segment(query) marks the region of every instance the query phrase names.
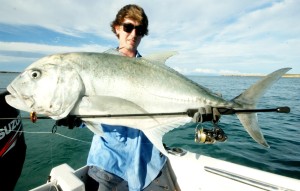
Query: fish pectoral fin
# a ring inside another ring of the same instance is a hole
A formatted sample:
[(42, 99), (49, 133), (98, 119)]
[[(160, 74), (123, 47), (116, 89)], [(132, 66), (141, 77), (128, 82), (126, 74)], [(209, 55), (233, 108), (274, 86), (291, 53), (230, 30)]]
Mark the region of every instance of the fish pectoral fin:
[(143, 113), (147, 113), (147, 111), (138, 105), (130, 101), (118, 97), (106, 96), (84, 96), (73, 111), (72, 112), (72, 113), (82, 115), (95, 115), (116, 114), (124, 114)]
[(191, 121), (191, 118), (187, 117), (183, 117), (181, 118), (173, 121), (173, 122), (166, 124), (161, 124), (147, 129), (143, 130), (144, 133), (147, 137), (152, 143), (160, 152), (166, 156), (168, 155), (168, 154), (163, 145), (162, 139), (163, 139), (164, 134), (168, 133), (168, 132), (185, 124)]

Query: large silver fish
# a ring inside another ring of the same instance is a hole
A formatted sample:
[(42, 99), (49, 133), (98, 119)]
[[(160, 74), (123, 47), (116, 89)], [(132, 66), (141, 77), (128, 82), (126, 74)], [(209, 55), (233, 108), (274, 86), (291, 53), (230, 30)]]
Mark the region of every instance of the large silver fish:
[[(136, 113), (156, 113), (183, 112), (191, 108), (197, 108), (207, 106), (240, 109), (253, 109), (260, 98), (271, 85), (291, 68), (286, 68), (275, 71), (229, 102), (218, 95), (188, 79), (164, 64), (165, 60), (174, 54), (170, 53), (143, 58), (131, 58), (105, 53), (67, 53), (47, 56), (32, 64), (6, 88), (11, 94), (6, 96), (6, 101), (12, 106), (18, 109), (39, 114), (47, 115), (56, 120), (66, 117), (68, 114), (75, 115), (129, 114)], [(162, 136), (167, 132), (181, 125), (191, 121), (190, 117), (182, 115), (174, 116), (149, 116), (121, 118), (82, 118), (93, 132), (101, 135), (101, 128), (97, 123), (102, 123), (114, 125), (121, 125), (139, 129), (143, 131), (156, 147), (165, 153), (162, 143)], [(254, 140), (263, 145), (268, 147), (259, 127), (256, 113), (236, 114), (246, 130)]]

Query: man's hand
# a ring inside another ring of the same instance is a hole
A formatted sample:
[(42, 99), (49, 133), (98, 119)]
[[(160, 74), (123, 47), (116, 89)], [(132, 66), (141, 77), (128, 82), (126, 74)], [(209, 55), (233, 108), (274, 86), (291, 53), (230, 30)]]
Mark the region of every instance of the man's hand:
[(217, 123), (221, 117), (221, 116), (217, 108), (214, 108), (210, 106), (205, 106), (207, 107), (202, 107), (197, 110), (199, 111), (195, 113), (193, 117), (193, 122), (200, 123), (202, 123), (206, 121), (211, 121), (215, 123)]
[(56, 121), (56, 125), (59, 126), (66, 126), (70, 129), (73, 129), (75, 127), (80, 127), (82, 123), (81, 119), (74, 116), (68, 116), (66, 117)]

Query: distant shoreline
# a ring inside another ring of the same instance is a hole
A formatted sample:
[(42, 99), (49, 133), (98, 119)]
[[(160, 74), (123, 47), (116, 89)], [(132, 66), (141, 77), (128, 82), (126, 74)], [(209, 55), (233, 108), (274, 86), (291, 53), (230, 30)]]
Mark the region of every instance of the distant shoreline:
[[(244, 74), (241, 75), (237, 74), (231, 74), (233, 75), (227, 74), (229, 75), (222, 75), (225, 76), (240, 77), (263, 77), (266, 75), (254, 75), (248, 74), (250, 75)], [(285, 74), (281, 77), (286, 78), (300, 78), (300, 74)]]
[(7, 71), (0, 71), (0, 73), (21, 73), (19, 72)]

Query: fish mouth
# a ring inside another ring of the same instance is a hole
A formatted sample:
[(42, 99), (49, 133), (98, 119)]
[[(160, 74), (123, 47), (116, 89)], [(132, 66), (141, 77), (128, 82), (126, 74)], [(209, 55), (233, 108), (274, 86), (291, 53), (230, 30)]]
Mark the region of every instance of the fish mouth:
[(11, 106), (20, 110), (26, 111), (30, 112), (32, 109), (34, 105), (34, 101), (31, 97), (19, 94), (12, 86), (8, 86), (7, 89), (7, 90), (10, 94), (5, 96), (6, 102)]

